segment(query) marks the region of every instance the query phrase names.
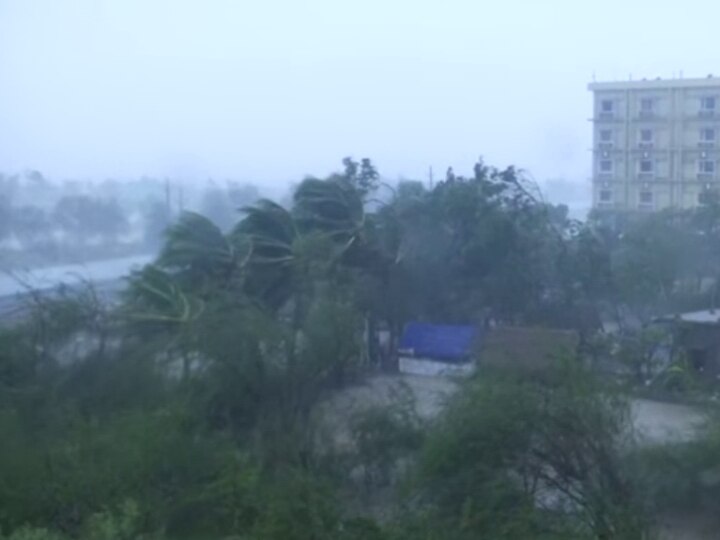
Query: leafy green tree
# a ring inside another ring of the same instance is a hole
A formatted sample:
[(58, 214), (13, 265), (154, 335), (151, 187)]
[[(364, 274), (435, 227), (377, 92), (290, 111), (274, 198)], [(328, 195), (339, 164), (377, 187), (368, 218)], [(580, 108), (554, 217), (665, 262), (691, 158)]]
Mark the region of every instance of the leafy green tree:
[(405, 296), (409, 305), (406, 311), (410, 316), (452, 322), (482, 321), (490, 311), (495, 319), (510, 321), (532, 320), (544, 314), (547, 307), (564, 301), (566, 288), (557, 264), (565, 249), (564, 244), (567, 222), (532, 195), (532, 188), (516, 169), (496, 170), (478, 162), (473, 179), (460, 176), (438, 184), (429, 192), (415, 186), (412, 191), (399, 192), (391, 203), (378, 212), (382, 232), (391, 235), (391, 239), (381, 243), (394, 246), (394, 261), (404, 268), (402, 280), (411, 284)]
[(195, 291), (205, 291), (215, 288), (221, 289), (229, 287), (237, 277), (237, 273), (247, 256), (248, 245), (237, 235), (225, 235), (219, 227), (209, 219), (197, 213), (186, 212), (181, 215), (176, 223), (167, 230), (165, 244), (158, 258), (157, 264), (175, 273), (175, 277)]
[(419, 463), (418, 494), (436, 509), (435, 518), (451, 531), (466, 531), (467, 536), (459, 534), (458, 538), (488, 537), (493, 538), (645, 538), (648, 532), (642, 502), (636, 498), (633, 479), (624, 467), (620, 445), (627, 425), (626, 407), (581, 368), (569, 364), (539, 381), (496, 378), (486, 372), (457, 395), (431, 435)]
[(84, 245), (89, 238), (100, 237), (111, 243), (117, 240), (118, 236), (127, 230), (128, 224), (124, 212), (115, 199), (106, 200), (96, 199), (83, 195), (69, 195), (58, 200), (54, 209), (53, 216), (57, 224), (72, 238), (80, 245)]
[(347, 157), (342, 160), (344, 168), (343, 178), (356, 188), (363, 198), (375, 191), (379, 187), (380, 177), (377, 170), (369, 158), (363, 158), (360, 162), (354, 161), (351, 157)]
[(50, 240), (51, 229), (51, 225), (45, 211), (41, 208), (34, 206), (24, 206), (14, 211), (12, 221), (12, 230), (23, 245), (25, 247), (30, 249), (45, 241)]

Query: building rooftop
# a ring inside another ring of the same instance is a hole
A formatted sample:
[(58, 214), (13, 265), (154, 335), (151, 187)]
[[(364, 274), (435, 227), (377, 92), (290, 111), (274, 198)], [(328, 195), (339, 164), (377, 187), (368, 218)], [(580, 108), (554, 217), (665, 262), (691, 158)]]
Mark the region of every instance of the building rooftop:
[(479, 337), (479, 328), (472, 326), (440, 325), (416, 322), (409, 322), (405, 327), (398, 348), (401, 354), (419, 357), (446, 360), (461, 360), (467, 358), (470, 354)]
[(681, 313), (666, 315), (655, 319), (656, 322), (680, 322), (694, 324), (706, 324), (715, 325), (720, 324), (720, 310), (703, 310), (700, 311)]
[(588, 84), (588, 90), (595, 91), (624, 90), (639, 89), (637, 90), (648, 89), (692, 88), (703, 87), (720, 87), (720, 77), (709, 76), (705, 78), (681, 78), (661, 79), (663, 78), (622, 81), (594, 82)]

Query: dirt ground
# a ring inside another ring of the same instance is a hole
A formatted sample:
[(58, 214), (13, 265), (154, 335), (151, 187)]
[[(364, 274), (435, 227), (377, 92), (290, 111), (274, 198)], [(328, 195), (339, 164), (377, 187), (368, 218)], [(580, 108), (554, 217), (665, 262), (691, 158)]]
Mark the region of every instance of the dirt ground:
[[(328, 411), (334, 419), (334, 436), (344, 440), (345, 420), (354, 412), (369, 406), (390, 403), (398, 392), (409, 389), (414, 397), (418, 414), (425, 419), (432, 419), (442, 410), (447, 400), (457, 389), (457, 385), (451, 378), (411, 375), (378, 375), (335, 396), (328, 404)], [(635, 435), (645, 444), (660, 444), (690, 440), (702, 427), (705, 417), (698, 411), (689, 406), (641, 399), (631, 401), (631, 413)], [(661, 522), (660, 540), (720, 540), (720, 522), (717, 516), (697, 515), (664, 516)]]
[[(450, 378), (440, 376), (400, 375), (381, 375), (370, 378), (362, 384), (345, 391), (333, 401), (333, 407), (338, 407), (346, 412), (371, 404), (377, 405), (390, 402), (398, 387), (408, 387), (416, 400), (417, 412), (423, 419), (431, 419), (441, 411), (445, 402), (457, 390), (457, 384)], [(692, 438), (702, 426), (705, 418), (700, 412), (688, 406), (644, 399), (634, 399), (631, 403), (631, 414), (636, 435), (647, 444), (659, 444), (686, 441)]]

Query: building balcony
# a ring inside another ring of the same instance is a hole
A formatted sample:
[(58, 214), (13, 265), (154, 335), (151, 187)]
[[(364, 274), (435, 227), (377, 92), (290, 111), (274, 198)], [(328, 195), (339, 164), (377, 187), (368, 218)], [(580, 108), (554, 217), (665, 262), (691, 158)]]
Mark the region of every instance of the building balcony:
[(659, 115), (656, 111), (644, 111), (640, 111), (639, 110), (635, 119), (641, 121), (663, 121), (667, 119), (667, 117)]
[(625, 118), (619, 116), (615, 113), (607, 113), (599, 112), (595, 117), (590, 119), (591, 121), (599, 123), (605, 123), (622, 122)]
[(618, 205), (612, 201), (607, 201), (597, 200), (594, 205), (596, 209), (607, 210), (611, 210), (617, 207)]

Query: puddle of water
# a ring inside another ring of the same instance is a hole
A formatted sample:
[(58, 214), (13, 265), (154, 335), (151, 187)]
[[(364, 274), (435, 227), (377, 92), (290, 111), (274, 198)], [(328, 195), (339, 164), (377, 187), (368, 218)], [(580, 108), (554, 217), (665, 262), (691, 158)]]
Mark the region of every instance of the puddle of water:
[(689, 406), (678, 404), (660, 402), (643, 399), (636, 399), (631, 402), (631, 412), (634, 426), (641, 442), (649, 444), (659, 444), (688, 441), (695, 437), (704, 424), (705, 418), (701, 412)]

